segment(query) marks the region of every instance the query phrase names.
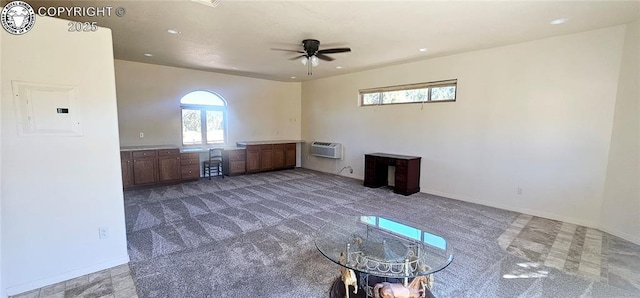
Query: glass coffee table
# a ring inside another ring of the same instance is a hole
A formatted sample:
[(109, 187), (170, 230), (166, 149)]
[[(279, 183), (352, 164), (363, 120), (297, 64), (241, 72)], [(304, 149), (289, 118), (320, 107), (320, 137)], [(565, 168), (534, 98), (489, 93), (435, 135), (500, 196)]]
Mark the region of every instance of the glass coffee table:
[(382, 288), (382, 283), (409, 286), (409, 281), (421, 277), (429, 277), (429, 290), (433, 281), (433, 274), (447, 267), (453, 261), (452, 247), (444, 238), (414, 225), (386, 217), (376, 216), (354, 216), (331, 222), (316, 231), (315, 240), (316, 247), (325, 257), (344, 268), (352, 270), (356, 274), (357, 286), (365, 292), (367, 297), (373, 297), (374, 287), (377, 291)]

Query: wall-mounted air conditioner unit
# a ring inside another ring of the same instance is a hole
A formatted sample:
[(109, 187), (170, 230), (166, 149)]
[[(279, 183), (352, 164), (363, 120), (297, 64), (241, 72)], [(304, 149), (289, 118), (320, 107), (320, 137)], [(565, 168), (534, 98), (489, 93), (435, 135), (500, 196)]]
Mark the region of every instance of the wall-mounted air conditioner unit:
[(311, 145), (311, 154), (315, 156), (330, 158), (339, 159), (342, 157), (342, 145), (338, 143), (320, 142), (314, 141)]

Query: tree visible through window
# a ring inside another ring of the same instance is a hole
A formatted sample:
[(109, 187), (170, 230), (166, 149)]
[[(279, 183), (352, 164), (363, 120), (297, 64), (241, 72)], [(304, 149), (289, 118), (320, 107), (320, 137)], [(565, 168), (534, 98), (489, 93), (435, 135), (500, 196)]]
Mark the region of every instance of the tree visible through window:
[(182, 110), (182, 141), (183, 145), (220, 144), (225, 142), (226, 128), (225, 130), (226, 116), (226, 102), (219, 96), (213, 92), (205, 91), (193, 91), (182, 97), (180, 101)]

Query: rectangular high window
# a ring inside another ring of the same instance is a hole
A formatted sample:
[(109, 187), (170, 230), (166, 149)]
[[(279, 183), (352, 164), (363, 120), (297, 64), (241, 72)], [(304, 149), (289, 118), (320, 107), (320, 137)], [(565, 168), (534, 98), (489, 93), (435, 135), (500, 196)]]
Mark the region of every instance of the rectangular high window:
[(452, 80), (440, 81), (395, 86), (375, 88), (365, 89), (359, 91), (360, 99), (360, 104), (363, 106), (414, 103), (456, 101), (457, 79)]

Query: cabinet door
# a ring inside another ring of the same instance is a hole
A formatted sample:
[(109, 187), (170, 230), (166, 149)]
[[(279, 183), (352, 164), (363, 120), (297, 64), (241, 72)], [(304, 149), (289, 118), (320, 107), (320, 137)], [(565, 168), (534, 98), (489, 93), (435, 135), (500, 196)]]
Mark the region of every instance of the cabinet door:
[(245, 167), (246, 165), (244, 160), (242, 161), (231, 161), (230, 164), (230, 174), (233, 175), (240, 174), (244, 174), (245, 172)]
[(273, 168), (276, 169), (281, 169), (285, 167), (285, 145), (283, 144), (277, 144), (273, 145)]
[(383, 186), (388, 184), (388, 168), (387, 164), (384, 160), (380, 160), (375, 156), (365, 155), (365, 167), (364, 186), (371, 187), (378, 187)]
[(133, 169), (131, 159), (127, 159), (125, 160), (121, 160), (122, 179), (123, 181), (123, 188), (127, 188), (132, 186), (134, 185), (133, 176)]
[(285, 167), (288, 168), (294, 168), (296, 165), (296, 144), (294, 143), (289, 143), (291, 144), (286, 144), (285, 149)]
[(260, 171), (261, 165), (261, 154), (259, 146), (247, 146), (246, 151), (246, 168), (247, 172), (255, 172)]
[(159, 178), (159, 182), (178, 182), (181, 178), (181, 164), (179, 155), (169, 155), (167, 156), (161, 156), (158, 158)]
[(245, 174), (246, 170), (246, 154), (245, 150), (233, 150), (231, 151), (230, 152), (230, 169), (231, 175)]
[(157, 161), (156, 157), (144, 157), (142, 158), (134, 158), (133, 161), (134, 185), (140, 185), (153, 184), (157, 183)]
[(198, 164), (194, 164), (196, 165), (191, 165), (181, 166), (181, 178), (183, 181), (194, 180), (198, 180), (200, 177), (200, 168)]
[(260, 156), (261, 167), (260, 168), (261, 171), (267, 171), (273, 169), (273, 150), (272, 145), (262, 145)]

